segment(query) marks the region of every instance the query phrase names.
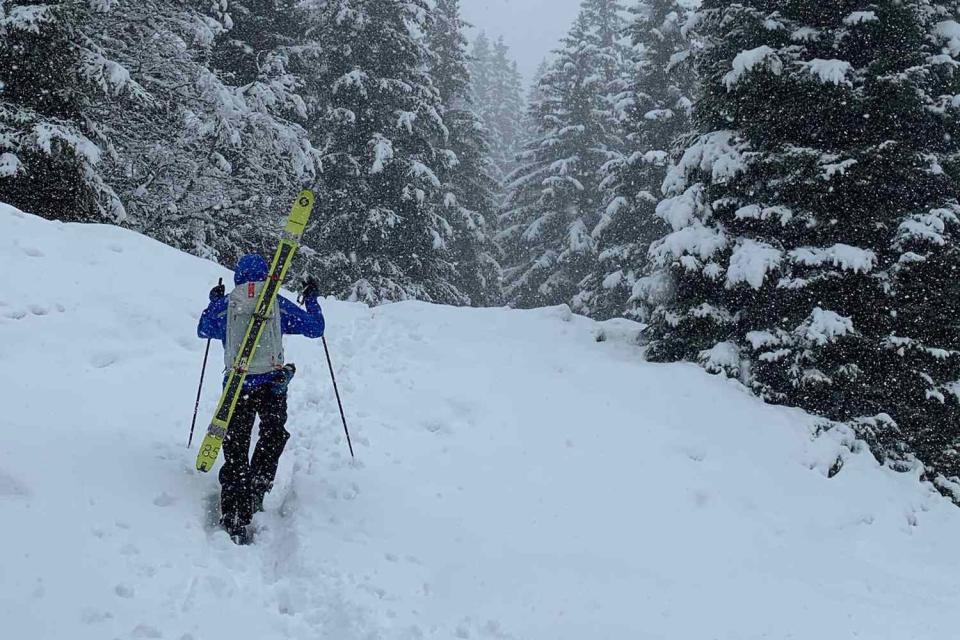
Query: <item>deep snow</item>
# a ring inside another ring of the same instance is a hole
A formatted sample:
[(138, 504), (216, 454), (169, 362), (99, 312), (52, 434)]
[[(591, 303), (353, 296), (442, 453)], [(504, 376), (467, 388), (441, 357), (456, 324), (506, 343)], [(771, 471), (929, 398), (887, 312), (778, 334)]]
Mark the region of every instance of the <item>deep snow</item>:
[[(288, 357), (299, 365), (290, 400), (292, 439), (252, 547), (237, 548), (209, 522), (216, 475), (198, 475), (185, 445), (203, 347), (194, 330), (208, 290), (226, 270), (116, 227), (54, 224), (0, 205), (0, 524), (0, 636), (13, 639), (327, 639), (510, 638), (536, 640), (661, 639), (941, 639), (957, 634), (960, 512), (908, 474), (897, 474), (844, 447), (839, 430), (813, 439), (811, 418), (799, 411), (763, 405), (735, 384), (688, 365), (649, 365), (627, 338), (638, 328), (627, 321), (598, 325), (561, 309), (529, 311), (455, 309), (411, 302), (375, 308), (326, 300), (328, 334), (359, 459), (350, 463), (320, 344), (288, 338)], [(213, 411), (222, 351), (215, 345), (201, 409), (201, 423)], [(846, 461), (842, 473), (828, 480), (827, 471), (841, 453)]]

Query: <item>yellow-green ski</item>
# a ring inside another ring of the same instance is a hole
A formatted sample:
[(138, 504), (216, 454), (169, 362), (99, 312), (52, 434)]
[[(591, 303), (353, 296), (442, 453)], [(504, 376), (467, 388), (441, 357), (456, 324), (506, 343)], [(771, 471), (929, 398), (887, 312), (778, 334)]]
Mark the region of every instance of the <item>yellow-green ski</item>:
[(271, 264), (266, 286), (262, 290), (236, 358), (230, 371), (214, 417), (201, 444), (196, 464), (198, 471), (209, 472), (216, 462), (248, 373), (248, 364), (256, 352), (269, 313), (272, 308), (288, 270), (299, 247), (300, 240), (311, 215), (315, 195), (310, 191), (303, 191), (297, 198), (289, 215), (282, 237)]

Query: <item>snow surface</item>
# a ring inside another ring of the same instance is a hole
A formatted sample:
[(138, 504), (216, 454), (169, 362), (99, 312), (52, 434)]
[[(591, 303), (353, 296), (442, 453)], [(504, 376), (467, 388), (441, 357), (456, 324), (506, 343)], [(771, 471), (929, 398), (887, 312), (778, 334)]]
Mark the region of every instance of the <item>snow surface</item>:
[[(960, 512), (908, 474), (896, 474), (844, 446), (842, 429), (811, 438), (812, 419), (800, 411), (764, 405), (732, 381), (708, 375), (695, 366), (643, 363), (626, 320), (603, 326), (558, 308), (529, 311), (455, 309), (412, 302), (376, 308), (327, 300), (328, 336), (359, 460), (350, 463), (320, 344), (291, 337), (286, 349), (300, 370), (290, 389), (291, 440), (253, 546), (238, 549), (209, 521), (217, 479), (193, 471), (195, 452), (184, 449), (204, 345), (193, 333), (209, 287), (228, 271), (117, 227), (53, 224), (0, 205), (0, 384), (5, 402), (0, 444), (0, 630), (10, 639), (361, 639), (726, 640), (807, 638), (935, 639), (952, 637), (958, 624)], [(210, 417), (216, 399), (218, 366), (211, 364), (201, 406), (202, 420)], [(826, 476), (840, 454), (846, 462), (834, 479)]]

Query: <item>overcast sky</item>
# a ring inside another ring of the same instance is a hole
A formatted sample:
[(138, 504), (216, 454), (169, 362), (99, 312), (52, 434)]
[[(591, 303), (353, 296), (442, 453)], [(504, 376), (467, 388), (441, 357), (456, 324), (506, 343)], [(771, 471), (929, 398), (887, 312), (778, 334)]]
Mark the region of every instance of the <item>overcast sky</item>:
[(559, 42), (569, 29), (577, 15), (581, 0), (461, 0), (462, 12), (466, 20), (494, 37), (503, 36), (526, 79), (531, 79), (538, 65)]

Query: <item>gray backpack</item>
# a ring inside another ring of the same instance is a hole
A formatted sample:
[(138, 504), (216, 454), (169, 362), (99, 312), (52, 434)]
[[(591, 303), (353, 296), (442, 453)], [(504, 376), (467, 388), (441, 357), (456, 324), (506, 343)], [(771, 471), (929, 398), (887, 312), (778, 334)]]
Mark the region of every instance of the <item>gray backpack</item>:
[[(231, 369), (239, 351), (249, 323), (256, 309), (256, 305), (265, 282), (253, 282), (239, 285), (229, 294), (227, 314), (227, 328), (224, 352), (226, 368)], [(257, 375), (280, 369), (285, 365), (284, 358), (279, 303), (275, 300), (259, 342), (257, 350), (248, 367), (248, 374)]]

